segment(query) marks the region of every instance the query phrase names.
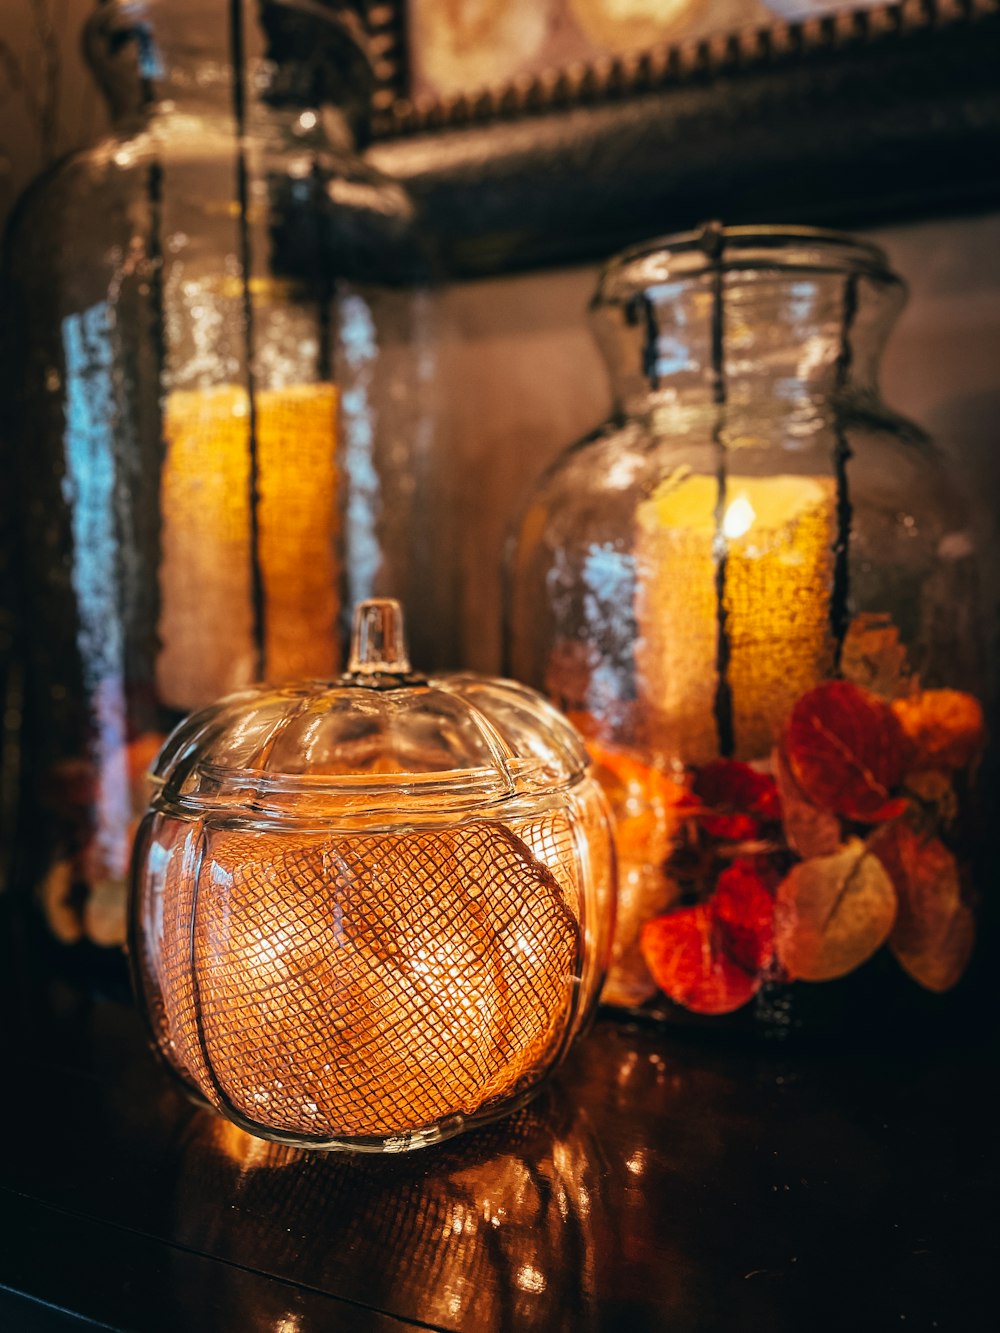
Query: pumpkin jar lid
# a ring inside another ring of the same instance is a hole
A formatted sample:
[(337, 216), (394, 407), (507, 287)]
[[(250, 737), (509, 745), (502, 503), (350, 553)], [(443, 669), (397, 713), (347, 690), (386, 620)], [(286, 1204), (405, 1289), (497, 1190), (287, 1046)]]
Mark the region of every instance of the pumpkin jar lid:
[(394, 599), (367, 600), (356, 607), (349, 670), (336, 680), (257, 686), (228, 696), (189, 717), (170, 737), (151, 773), (158, 808), (193, 814), (231, 808), (234, 815), (307, 817), (314, 802), (329, 814), (331, 799), (344, 816), (400, 811), (400, 798), (415, 800), (428, 812), (474, 808), (532, 793), (557, 790), (581, 780), (590, 763), (583, 743), (562, 715), (536, 692), (510, 681), (463, 673), (426, 677), (413, 674), (407, 654), (402, 609)]

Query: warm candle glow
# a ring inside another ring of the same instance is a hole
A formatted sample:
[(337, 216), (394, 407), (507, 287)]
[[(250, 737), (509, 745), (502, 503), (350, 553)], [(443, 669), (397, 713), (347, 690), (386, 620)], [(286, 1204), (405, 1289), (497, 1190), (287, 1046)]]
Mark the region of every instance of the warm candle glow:
[(559, 1059), (597, 1002), (614, 922), (610, 815), (580, 739), (548, 701), (517, 683), (460, 673), (422, 679), (409, 670), (400, 605), (381, 598), (356, 607), (349, 671), (335, 680), (258, 687), (228, 697), (176, 729), (157, 762), (152, 802), (137, 839), (130, 958), (156, 1043), (171, 1065), (210, 1103), (246, 1130), (319, 1148), (404, 1152), (520, 1106)]
[(708, 475), (666, 480), (637, 510), (638, 639), (636, 653), (640, 691), (649, 708), (651, 732), (658, 750), (698, 766), (719, 755), (719, 740), (715, 715), (719, 627), (718, 556), (725, 551), (725, 628), (729, 650), (728, 670), (736, 757), (751, 759), (768, 755), (777, 730), (796, 698), (828, 674), (831, 664), (829, 605), (835, 534), (835, 485), (832, 478), (793, 476), (727, 478), (720, 540), (717, 532), (718, 480)]
[(162, 926), (161, 1040), (202, 1093), (218, 1107), (227, 1102), (241, 1115), (277, 1132), (313, 1137), (387, 1135), (475, 1111), (485, 1103), (504, 1097), (552, 1057), (572, 1015), (572, 985), (580, 942), (579, 910), (558, 884), (569, 875), (578, 891), (575, 846), (569, 849), (570, 862), (549, 870), (512, 831), (490, 822), (407, 835), (299, 835), (294, 843), (274, 834), (218, 831), (207, 840), (196, 887), (176, 823), (168, 820), (160, 837), (165, 876), (149, 905)]
[[(162, 701), (176, 709), (189, 710), (250, 682), (255, 674), (254, 619), (251, 577), (250, 423), (247, 391), (232, 385), (203, 391), (177, 391), (168, 398), (165, 416), (167, 450), (162, 479), (162, 559), (157, 686)], [(259, 561), (265, 602), (265, 672), (269, 679), (331, 675), (337, 668), (337, 484), (335, 439), (336, 389), (330, 383), (259, 392), (257, 399)]]
[(741, 494), (727, 508), (723, 519), (722, 528), (723, 535), (728, 539), (735, 539), (742, 536), (748, 531), (756, 516), (752, 505), (745, 495)]

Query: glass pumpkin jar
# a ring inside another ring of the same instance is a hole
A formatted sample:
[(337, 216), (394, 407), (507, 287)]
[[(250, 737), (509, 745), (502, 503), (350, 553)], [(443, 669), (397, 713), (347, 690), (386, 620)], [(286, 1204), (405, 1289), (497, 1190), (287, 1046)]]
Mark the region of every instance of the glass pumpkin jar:
[(594, 1006), (605, 972), (613, 922), (613, 846), (606, 803), (581, 739), (544, 698), (512, 682), (466, 675), (420, 677), (409, 666), (398, 603), (374, 600), (359, 606), (349, 672), (335, 681), (252, 688), (188, 717), (169, 739), (152, 772), (154, 798), (136, 839), (129, 952), (135, 982), (160, 1053), (186, 1086), (251, 1134), (316, 1148), (401, 1151), (440, 1140), (523, 1105), (559, 1060)]
[(256, 679), (280, 680), (340, 670), (353, 601), (378, 592), (400, 593), (419, 609), (426, 659), (448, 661), (448, 579), (434, 577), (426, 564), (439, 546), (418, 536), (420, 516), (435, 512), (430, 443), (432, 353), (424, 263), (407, 195), (357, 156), (373, 82), (357, 4), (300, 0), (99, 0), (85, 31), (85, 49), (114, 113), (108, 137), (64, 161), (29, 190), (12, 220), (5, 279), (9, 380), (4, 424), (20, 522), (27, 688), (24, 758), (35, 806), (25, 831), (23, 877), (37, 886), (57, 938), (115, 945), (124, 939), (126, 866), (136, 814), (146, 802), (142, 776), (165, 736), (184, 714)]
[(975, 932), (974, 894), (967, 873), (972, 789), (983, 737), (973, 541), (945, 467), (923, 432), (881, 402), (876, 372), (885, 338), (904, 301), (904, 288), (879, 249), (848, 236), (799, 228), (708, 227), (626, 251), (603, 270), (591, 312), (615, 387), (613, 417), (563, 455), (537, 484), (512, 544), (507, 585), (507, 669), (556, 700), (585, 734), (618, 821), (619, 915), (606, 1001), (682, 1021), (784, 1032), (817, 1020), (838, 1025), (854, 1003), (867, 1015), (891, 992), (905, 1004), (952, 989), (967, 970)]

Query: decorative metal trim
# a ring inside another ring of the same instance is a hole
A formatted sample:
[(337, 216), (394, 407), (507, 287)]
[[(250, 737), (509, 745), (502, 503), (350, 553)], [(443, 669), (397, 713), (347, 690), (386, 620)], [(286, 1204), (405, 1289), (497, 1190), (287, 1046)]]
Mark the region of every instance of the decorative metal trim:
[(437, 130), (453, 129), (621, 100), (717, 78), (755, 73), (935, 29), (976, 23), (1000, 12), (1000, 0), (910, 0), (790, 23), (779, 21), (762, 28), (744, 30), (686, 43), (661, 45), (639, 54), (608, 57), (513, 79), (493, 88), (448, 97), (413, 100), (407, 94), (408, 70), (405, 1), (371, 0), (367, 12), (376, 58), (377, 89), (374, 105), (375, 136), (382, 139)]
[(372, 101), (373, 124), (378, 128), (391, 126), (395, 120), (398, 108), (409, 105), (407, 98), (409, 75), (407, 36), (406, 0), (365, 0), (364, 19), (369, 35), (369, 46), (375, 79)]
[(1000, 0), (904, 0), (899, 4), (764, 28), (557, 72), (470, 97), (414, 104), (401, 94), (380, 121), (369, 160), (407, 186), (420, 207), (442, 265), (449, 274), (470, 277), (541, 266), (590, 262), (648, 237), (690, 228), (706, 217), (723, 217), (729, 224), (774, 221), (853, 228), (1000, 205)]

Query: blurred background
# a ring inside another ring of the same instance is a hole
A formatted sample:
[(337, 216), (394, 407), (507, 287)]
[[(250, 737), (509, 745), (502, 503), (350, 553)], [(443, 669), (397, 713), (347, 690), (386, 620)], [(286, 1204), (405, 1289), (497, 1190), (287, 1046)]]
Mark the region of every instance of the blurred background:
[[(500, 666), (499, 564), (505, 532), (539, 473), (571, 441), (600, 421), (608, 407), (605, 371), (587, 326), (586, 308), (597, 278), (595, 264), (452, 283), (440, 293), (438, 319), (444, 413), (438, 436), (453, 453), (459, 493), (456, 536), (461, 606), (459, 637), (462, 665), (493, 672)], [(910, 301), (889, 345), (884, 377), (885, 399), (930, 432), (952, 461), (959, 481), (973, 498), (976, 524), (985, 543), (996, 540), (1000, 397), (1000, 212), (923, 218), (873, 230), (857, 229), (886, 248), (893, 267), (910, 284)], [(503, 4), (457, 0), (412, 0), (407, 11), (414, 97), (448, 95), (536, 72), (554, 64), (767, 22), (770, 17), (796, 18), (837, 8), (820, 0), (692, 0), (510, 0)], [(3, 0), (0, 21), (0, 225), (23, 186), (50, 161), (97, 136), (105, 128), (103, 104), (80, 56), (79, 31), (93, 0)], [(1000, 578), (994, 561), (985, 574), (991, 659), (996, 664)]]

